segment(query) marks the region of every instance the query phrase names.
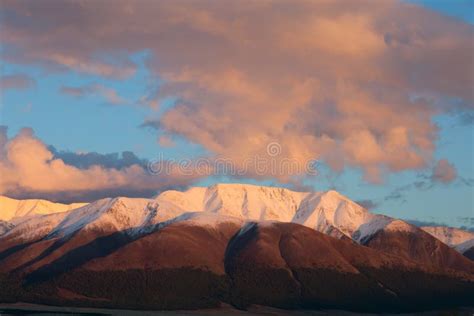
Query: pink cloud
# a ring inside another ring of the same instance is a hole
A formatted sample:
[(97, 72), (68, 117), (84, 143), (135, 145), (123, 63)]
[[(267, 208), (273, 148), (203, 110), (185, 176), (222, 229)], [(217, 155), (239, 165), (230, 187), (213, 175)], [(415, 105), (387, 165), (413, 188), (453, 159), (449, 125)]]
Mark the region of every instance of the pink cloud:
[(22, 90), (30, 88), (35, 86), (36, 85), (36, 81), (34, 79), (27, 75), (23, 74), (14, 74), (12, 75), (5, 75), (1, 77), (0, 78), (0, 91), (11, 90), (11, 89)]
[[(7, 54), (7, 60), (23, 63), (36, 63), (106, 76), (124, 77), (133, 73), (133, 62), (127, 58), (130, 54), (146, 50), (150, 53), (146, 64), (153, 73), (164, 81), (157, 98), (176, 97), (180, 103), (166, 112), (159, 121), (159, 126), (167, 132), (181, 135), (203, 146), (217, 157), (232, 159), (238, 166), (250, 157), (264, 154), (269, 142), (279, 142), (282, 150), (277, 159), (291, 159), (303, 163), (312, 159), (321, 159), (337, 172), (348, 166), (362, 169), (368, 181), (381, 182), (384, 173), (424, 168), (433, 160), (437, 130), (431, 118), (445, 108), (437, 106), (443, 97), (463, 98), (466, 109), (473, 110), (473, 90), (472, 27), (416, 6), (397, 1), (297, 1), (224, 2), (212, 1), (191, 2), (187, 1), (117, 2), (112, 6), (105, 2), (58, 2), (4, 1), (4, 7), (15, 12), (15, 18), (2, 21), (4, 40), (14, 54)], [(288, 177), (282, 175), (279, 180), (286, 181)]]
[(101, 97), (105, 99), (108, 103), (116, 105), (123, 104), (127, 103), (128, 101), (119, 95), (117, 91), (111, 88), (105, 86), (101, 84), (92, 84), (84, 86), (78, 87), (73, 87), (65, 86), (61, 87), (60, 92), (64, 94), (70, 95), (76, 97), (83, 97), (91, 95), (96, 95)]
[(144, 196), (142, 195), (152, 195), (161, 189), (171, 186), (186, 186), (198, 178), (199, 174), (191, 172), (183, 173), (177, 168), (168, 168), (169, 172), (157, 175), (151, 173), (138, 163), (120, 169), (108, 168), (98, 165), (93, 165), (86, 168), (80, 168), (67, 164), (61, 159), (55, 158), (52, 152), (42, 141), (35, 137), (33, 130), (25, 128), (12, 138), (8, 139), (5, 128), (1, 128), (0, 133), (0, 194), (20, 197), (31, 196), (47, 198), (78, 199), (98, 198), (110, 195), (115, 196), (119, 194)]
[(445, 159), (442, 159), (438, 161), (433, 169), (432, 176), (433, 181), (438, 181), (444, 183), (449, 183), (453, 181), (457, 178), (457, 172), (455, 166)]

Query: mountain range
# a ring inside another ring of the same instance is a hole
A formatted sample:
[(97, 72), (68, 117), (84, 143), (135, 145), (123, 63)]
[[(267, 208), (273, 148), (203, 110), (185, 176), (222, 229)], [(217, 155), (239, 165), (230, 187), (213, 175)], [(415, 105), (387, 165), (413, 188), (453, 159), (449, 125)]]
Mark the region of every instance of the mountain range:
[(125, 308), (188, 309), (212, 307), (226, 302), (242, 309), (254, 304), (288, 308), (335, 308), (370, 311), (393, 311), (427, 309), (436, 307), (471, 305), (474, 292), (474, 263), (473, 258), (474, 234), (457, 229), (444, 227), (417, 227), (401, 220), (373, 213), (335, 191), (319, 192), (296, 192), (282, 188), (235, 184), (219, 184), (208, 187), (196, 187), (183, 191), (166, 191), (151, 199), (126, 198), (122, 197), (102, 199), (88, 204), (62, 204), (41, 200), (20, 201), (0, 196), (0, 301), (9, 302), (21, 301), (54, 304)]

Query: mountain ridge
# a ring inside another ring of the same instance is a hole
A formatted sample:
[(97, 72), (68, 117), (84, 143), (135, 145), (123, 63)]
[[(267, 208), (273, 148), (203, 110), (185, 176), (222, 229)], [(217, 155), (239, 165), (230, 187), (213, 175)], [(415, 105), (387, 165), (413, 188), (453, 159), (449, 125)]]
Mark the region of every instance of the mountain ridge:
[(19, 200), (0, 195), (0, 220), (7, 221), (13, 221), (19, 218), (24, 217), (38, 215), (44, 215), (48, 214), (68, 211), (85, 205), (88, 203), (71, 203), (69, 204), (57, 203), (42, 199), (29, 199)]
[[(474, 290), (474, 263), (466, 259), (455, 270), (426, 264), (329, 236), (299, 224), (274, 221), (248, 222), (214, 213), (196, 212), (183, 214), (179, 218), (157, 225), (138, 235), (123, 230), (98, 236), (91, 230), (83, 230), (65, 243), (62, 237), (53, 237), (53, 243), (43, 240), (13, 254), (25, 261), (11, 270), (4, 270), (10, 260), (0, 259), (0, 301), (14, 301), (41, 302), (56, 305), (66, 305), (150, 309), (191, 309), (218, 306), (222, 301), (243, 309), (253, 304), (272, 306), (282, 308), (333, 308), (366, 311), (378, 311), (423, 310), (438, 305), (446, 307), (467, 303)], [(51, 246), (55, 252), (48, 251)]]
[(223, 302), (242, 308), (255, 304), (287, 308), (333, 307), (354, 310), (375, 311), (424, 309), (432, 306), (433, 298), (444, 307), (467, 303), (474, 292), (474, 263), (423, 230), (400, 220), (372, 213), (337, 192), (298, 192), (277, 188), (227, 184), (208, 187), (195, 187), (184, 192), (166, 191), (152, 199), (143, 199), (119, 197), (101, 199), (69, 211), (20, 218), (0, 238), (0, 301), (46, 302), (50, 304), (149, 309), (183, 309), (216, 306)]
[[(184, 191), (169, 190), (163, 192), (151, 199), (131, 198), (121, 197), (101, 199), (88, 204), (82, 203), (70, 204), (42, 203), (43, 207), (49, 206), (52, 208), (35, 211), (33, 200), (25, 200), (30, 208), (28, 212), (24, 212), (25, 208), (19, 200), (20, 210), (14, 214), (27, 214), (23, 216), (15, 216), (7, 226), (4, 222), (0, 231), (0, 235), (16, 234), (33, 239), (38, 228), (42, 226), (38, 235), (56, 225), (54, 233), (67, 235), (84, 226), (100, 228), (100, 226), (114, 226), (118, 229), (124, 229), (146, 225), (146, 221), (154, 224), (172, 219), (188, 212), (200, 212), (220, 214), (253, 221), (272, 220), (297, 223), (338, 238), (349, 238), (362, 244), (374, 234), (388, 226), (394, 228), (392, 222), (400, 220), (388, 216), (372, 213), (343, 195), (333, 190), (322, 192), (298, 192), (283, 188), (262, 186), (247, 184), (217, 184), (207, 187), (192, 187)], [(420, 227), (425, 231), (450, 246), (461, 251), (469, 249), (457, 246), (474, 238), (474, 234), (457, 229), (445, 227)], [(0, 215), (5, 213), (0, 203)], [(110, 215), (112, 208), (118, 214)], [(122, 210), (116, 205), (123, 205)], [(10, 209), (6, 213), (12, 213), (10, 205)]]

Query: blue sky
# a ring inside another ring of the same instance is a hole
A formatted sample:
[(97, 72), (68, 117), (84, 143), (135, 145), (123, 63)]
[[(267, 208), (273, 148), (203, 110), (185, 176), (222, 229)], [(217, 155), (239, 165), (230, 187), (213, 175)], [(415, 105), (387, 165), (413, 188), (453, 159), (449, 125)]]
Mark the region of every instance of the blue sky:
[(474, 23), (474, 17), (473, 2), (469, 0), (452, 0), (454, 1), (446, 0), (410, 0), (406, 2), (408, 2), (423, 6), (430, 9), (438, 12), (445, 15), (453, 17), (453, 18), (462, 20), (469, 23)]
[[(112, 78), (65, 69), (48, 70), (40, 64), (30, 63), (19, 63), (9, 60), (2, 60), (2, 76), (24, 74), (34, 79), (37, 84), (19, 89), (5, 89), (1, 92), (0, 125), (7, 125), (9, 138), (13, 137), (24, 127), (32, 128), (39, 139), (46, 144), (54, 146), (58, 150), (78, 153), (95, 152), (102, 154), (129, 151), (141, 158), (150, 160), (162, 155), (168, 159), (191, 158), (208, 155), (211, 151), (198, 142), (164, 128), (147, 126), (144, 122), (157, 121), (176, 103), (171, 99), (155, 107), (146, 105), (142, 98), (153, 94), (153, 89), (159, 89), (161, 82), (149, 69), (149, 52), (142, 50), (133, 53), (131, 59), (138, 67), (134, 75), (123, 79)], [(301, 184), (315, 190), (323, 190), (334, 188), (356, 201), (372, 201), (374, 211), (403, 218), (444, 223), (455, 226), (468, 225), (465, 219), (474, 217), (474, 187), (464, 183), (474, 178), (474, 134), (472, 122), (462, 121), (462, 116), (473, 112), (440, 113), (431, 118), (439, 129), (433, 163), (440, 159), (447, 159), (457, 170), (457, 179), (448, 183), (440, 182), (430, 183), (431, 166), (415, 170), (405, 170), (385, 174), (383, 183), (371, 183), (364, 180), (363, 170), (351, 165), (339, 173), (322, 164), (319, 178), (306, 178)], [(466, 23), (474, 24), (474, 5), (472, 1), (409, 1)], [(248, 177), (244, 179), (211, 176), (199, 179), (195, 182), (199, 185), (207, 185), (217, 182), (247, 182), (274, 185), (293, 186), (277, 179)], [(122, 102), (113, 102), (96, 89), (100, 86), (115, 91)], [(62, 92), (63, 87), (78, 88), (90, 87), (80, 97)], [(160, 137), (171, 139), (174, 144), (170, 146), (159, 142)], [(413, 184), (424, 180), (427, 187), (420, 188)], [(390, 199), (395, 193), (399, 193), (396, 198)]]

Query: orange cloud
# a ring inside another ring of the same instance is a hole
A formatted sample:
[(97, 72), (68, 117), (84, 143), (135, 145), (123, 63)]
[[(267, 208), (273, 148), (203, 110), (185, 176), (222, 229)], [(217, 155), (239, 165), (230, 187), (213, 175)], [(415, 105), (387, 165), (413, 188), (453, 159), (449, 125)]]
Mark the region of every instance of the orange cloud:
[(6, 130), (4, 127), (0, 132), (0, 194), (14, 196), (59, 197), (63, 199), (88, 199), (120, 194), (135, 195), (141, 196), (152, 195), (161, 189), (172, 186), (188, 185), (199, 176), (189, 172), (185, 174), (181, 173), (178, 168), (170, 168), (169, 172), (158, 175), (154, 175), (150, 173), (140, 165), (136, 164), (120, 169), (108, 168), (96, 165), (81, 169), (65, 163), (62, 159), (54, 158), (53, 154), (44, 143), (35, 137), (31, 129), (23, 129), (11, 139), (7, 139)]
[[(367, 181), (380, 182), (384, 173), (427, 167), (433, 159), (437, 129), (432, 122), (433, 115), (447, 108), (439, 106), (441, 100), (448, 98), (462, 99), (466, 111), (472, 111), (474, 98), (473, 91), (472, 26), (465, 24), (413, 5), (394, 1), (265, 1), (232, 2), (206, 1), (159, 1), (115, 2), (113, 7), (104, 2), (75, 2), (43, 1), (39, 4), (29, 1), (4, 1), (4, 8), (15, 12), (15, 20), (6, 18), (1, 22), (5, 43), (17, 54), (5, 54), (8, 60), (22, 63), (33, 62), (52, 67), (67, 67), (76, 71), (121, 77), (131, 73), (134, 67), (127, 55), (145, 50), (150, 51), (147, 67), (165, 82), (158, 92), (157, 98), (177, 97), (180, 103), (166, 112), (159, 120), (158, 125), (167, 132), (178, 134), (202, 145), (216, 156), (232, 159), (238, 166), (251, 157), (264, 154), (269, 142), (278, 142), (282, 149), (279, 159), (292, 159), (303, 163), (312, 159), (322, 159), (333, 169), (339, 171), (348, 166), (363, 169)], [(29, 23), (17, 23), (23, 19)], [(280, 180), (288, 180), (285, 174)]]
[(438, 161), (433, 169), (432, 178), (433, 180), (442, 182), (443, 183), (449, 183), (453, 181), (457, 178), (457, 172), (453, 164), (452, 164), (448, 161), (446, 159), (442, 159)]

